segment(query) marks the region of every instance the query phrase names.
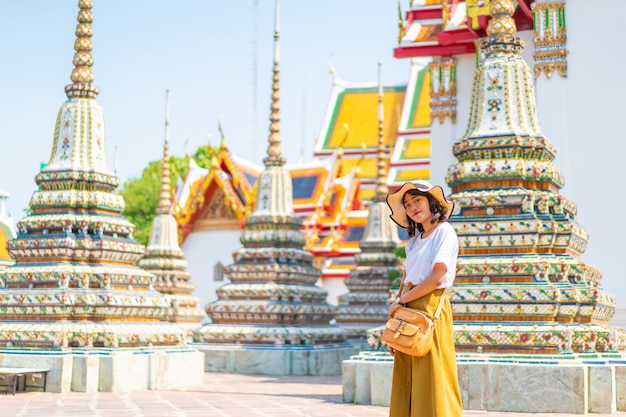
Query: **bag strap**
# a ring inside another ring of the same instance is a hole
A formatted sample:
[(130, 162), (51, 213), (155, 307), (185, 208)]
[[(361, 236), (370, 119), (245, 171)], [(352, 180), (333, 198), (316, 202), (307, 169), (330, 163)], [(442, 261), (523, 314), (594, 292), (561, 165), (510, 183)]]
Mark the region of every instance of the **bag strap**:
[(399, 298), (401, 297), (403, 289), (406, 276), (406, 270), (404, 270), (403, 273), (400, 285), (397, 296)]
[(437, 321), (441, 312), (448, 288), (444, 288), (439, 301), (437, 308), (433, 317), (433, 321)]

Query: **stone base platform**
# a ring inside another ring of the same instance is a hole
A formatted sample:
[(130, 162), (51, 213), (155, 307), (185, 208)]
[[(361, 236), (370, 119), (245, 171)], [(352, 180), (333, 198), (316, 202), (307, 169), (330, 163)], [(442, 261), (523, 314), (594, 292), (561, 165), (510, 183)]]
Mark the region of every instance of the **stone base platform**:
[[(464, 408), (468, 410), (481, 410), (495, 412), (556, 413), (580, 414), (595, 413), (609, 414), (626, 411), (626, 354), (578, 354), (547, 356), (468, 354), (458, 354), (457, 359), (461, 392)], [(393, 367), (393, 357), (384, 352), (364, 351), (342, 363), (343, 401), (348, 402), (385, 406), (389, 405)]]
[(19, 348), (0, 349), (0, 367), (23, 367), (45, 369), (49, 370), (47, 377), (46, 391), (59, 393), (72, 391), (81, 392), (121, 392), (139, 390), (162, 390), (202, 384), (204, 373), (202, 353), (188, 347), (161, 348), (113, 349), (87, 348), (61, 349), (55, 350)]
[(286, 345), (231, 345), (192, 343), (189, 345), (204, 354), (204, 371), (209, 372), (218, 372), (244, 374), (308, 376), (334, 376), (341, 375), (342, 369), (342, 362), (357, 354), (362, 347), (349, 344), (292, 346)]

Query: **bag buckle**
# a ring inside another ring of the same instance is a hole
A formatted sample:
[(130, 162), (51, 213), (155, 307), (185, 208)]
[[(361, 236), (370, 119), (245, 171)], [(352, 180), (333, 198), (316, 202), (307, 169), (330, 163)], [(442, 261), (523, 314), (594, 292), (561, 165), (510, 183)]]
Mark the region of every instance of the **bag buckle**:
[(394, 339), (397, 339), (400, 335), (405, 326), (406, 322), (404, 320), (400, 320), (398, 325), (396, 329), (395, 330)]

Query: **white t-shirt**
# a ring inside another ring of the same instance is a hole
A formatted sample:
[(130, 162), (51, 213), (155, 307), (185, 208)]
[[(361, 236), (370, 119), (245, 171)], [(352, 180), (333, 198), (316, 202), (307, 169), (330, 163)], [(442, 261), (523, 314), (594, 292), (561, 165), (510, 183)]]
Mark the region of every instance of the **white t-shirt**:
[(410, 282), (415, 285), (420, 283), (426, 279), (432, 272), (433, 268), (436, 263), (445, 263), (447, 270), (443, 284), (437, 288), (448, 288), (452, 286), (456, 275), (456, 267), (458, 252), (458, 238), (452, 226), (448, 223), (444, 222), (435, 229), (428, 237), (422, 238), (418, 235), (414, 236), (407, 242), (405, 250), (406, 254), (406, 258), (404, 263), (406, 272), (406, 282)]

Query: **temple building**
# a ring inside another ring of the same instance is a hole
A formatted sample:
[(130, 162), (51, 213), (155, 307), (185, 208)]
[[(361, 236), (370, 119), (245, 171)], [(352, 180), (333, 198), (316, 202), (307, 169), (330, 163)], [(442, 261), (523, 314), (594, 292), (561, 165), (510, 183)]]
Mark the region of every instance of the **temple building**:
[(92, 59), (92, 0), (80, 0), (71, 85), (64, 87), (68, 100), (59, 109), (49, 162), (35, 178), (38, 188), (31, 198), (28, 215), (19, 221), (17, 237), (9, 241), (8, 252), (16, 263), (0, 271), (0, 361), (4, 366), (48, 369), (47, 391), (110, 391), (163, 388), (202, 383), (202, 355), (184, 344), (184, 331), (164, 320), (169, 306), (166, 297), (153, 288), (155, 276), (134, 265), (144, 252), (144, 247), (132, 238), (135, 227), (122, 216), (124, 201), (116, 190), (120, 182), (108, 165), (103, 110), (95, 100), (100, 90), (93, 84)]
[[(170, 183), (169, 136), (169, 101), (166, 110), (165, 133), (165, 139), (162, 163), (161, 185), (159, 203), (152, 225), (149, 243), (144, 256), (139, 262), (140, 267), (156, 276), (153, 288), (166, 295), (169, 305), (165, 319), (184, 329), (189, 336), (192, 330), (199, 326), (205, 315), (199, 307), (200, 299), (192, 295), (195, 287), (190, 281), (191, 275), (186, 271), (187, 263), (179, 244), (178, 226), (174, 214)], [(169, 90), (167, 94), (169, 99)]]
[(16, 237), (15, 227), (13, 217), (7, 212), (6, 205), (6, 200), (11, 196), (7, 192), (0, 190), (0, 269), (13, 264), (13, 260), (9, 255), (7, 248), (8, 241)]

